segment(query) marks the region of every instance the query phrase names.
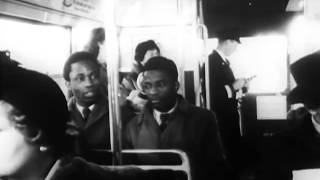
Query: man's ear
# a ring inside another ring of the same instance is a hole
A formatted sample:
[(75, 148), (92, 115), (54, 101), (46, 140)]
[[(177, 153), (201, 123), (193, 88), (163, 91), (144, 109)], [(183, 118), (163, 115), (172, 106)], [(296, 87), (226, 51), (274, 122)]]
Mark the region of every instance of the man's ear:
[(22, 127), (19, 128), (22, 133), (27, 141), (33, 143), (39, 143), (40, 145), (40, 141), (41, 142), (43, 138), (43, 134), (42, 130), (40, 130), (30, 129), (26, 127), (24, 127), (20, 128)]
[(177, 92), (180, 87), (180, 84), (177, 80), (174, 84), (175, 91)]
[(68, 90), (72, 90), (71, 89), (70, 85), (71, 87), (70, 82), (70, 81), (65, 81), (65, 84)]
[(43, 138), (43, 134), (42, 130), (39, 130), (35, 131), (35, 133), (29, 137), (28, 138), (29, 141), (33, 143), (40, 143), (41, 142)]
[(32, 131), (28, 132), (28, 135), (25, 135), (26, 142), (27, 140), (29, 143), (39, 145), (39, 151), (42, 152), (46, 152), (51, 148), (46, 144), (45, 143), (45, 136), (43, 135), (43, 131), (41, 130), (30, 130)]

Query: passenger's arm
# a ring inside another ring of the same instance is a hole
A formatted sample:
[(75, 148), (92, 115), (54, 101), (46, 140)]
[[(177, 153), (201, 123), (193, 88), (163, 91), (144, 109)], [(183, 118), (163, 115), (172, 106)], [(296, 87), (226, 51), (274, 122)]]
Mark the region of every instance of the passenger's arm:
[(134, 120), (135, 119), (130, 119), (132, 120), (128, 122), (125, 126), (124, 131), (123, 129), (122, 139), (122, 143), (123, 149), (133, 149), (134, 147), (133, 148), (132, 137), (133, 139), (132, 134), (133, 127), (132, 124), (134, 123), (130, 122)]

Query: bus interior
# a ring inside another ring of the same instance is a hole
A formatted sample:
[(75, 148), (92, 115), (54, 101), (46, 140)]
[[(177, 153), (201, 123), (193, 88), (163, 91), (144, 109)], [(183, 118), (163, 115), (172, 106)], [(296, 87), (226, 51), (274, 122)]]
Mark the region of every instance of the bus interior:
[(184, 178), (190, 179), (188, 160), (183, 152), (170, 150), (165, 151), (147, 150), (136, 151), (122, 150), (121, 145), (121, 116), (118, 97), (119, 91), (119, 83), (124, 75), (129, 73), (133, 60), (135, 47), (141, 41), (152, 39), (158, 44), (161, 51), (161, 55), (174, 60), (177, 65), (179, 73), (178, 79), (181, 84), (179, 91), (189, 102), (197, 106), (209, 109), (210, 99), (210, 90), (208, 86), (208, 56), (217, 45), (217, 33), (222, 29), (236, 26), (240, 35), (241, 44), (237, 50), (229, 59), (233, 62), (231, 66), (236, 77), (248, 77), (255, 76), (251, 83), (248, 93), (242, 98), (241, 109), (241, 135), (247, 145), (248, 160), (243, 171), (242, 179), (254, 179), (254, 169), (256, 161), (256, 148), (262, 140), (290, 126), (291, 122), (287, 118), (288, 111), (299, 108), (301, 104), (289, 105), (287, 101), (288, 92), (295, 87), (295, 82), (290, 73), (289, 66), (298, 59), (319, 49), (320, 45), (320, 12), (320, 3), (316, 0), (279, 0), (275, 1), (265, 0), (125, 0), (50, 0), (46, 1), (30, 0), (0, 0), (0, 51), (10, 51), (10, 57), (19, 62), (23, 66), (47, 74), (57, 82), (67, 97), (67, 91), (62, 73), (64, 63), (71, 53), (82, 50), (88, 41), (92, 29), (102, 26), (105, 30), (105, 41), (100, 44), (99, 61), (106, 64), (107, 71), (110, 127), (112, 127), (112, 139), (111, 150), (94, 150), (91, 160), (104, 165), (119, 165), (134, 164), (130, 159), (130, 154), (138, 153), (165, 153), (172, 153), (173, 159), (181, 159), (174, 163), (162, 162), (156, 166), (136, 164), (148, 170), (162, 170), (168, 167), (178, 171), (182, 170), (187, 172)]

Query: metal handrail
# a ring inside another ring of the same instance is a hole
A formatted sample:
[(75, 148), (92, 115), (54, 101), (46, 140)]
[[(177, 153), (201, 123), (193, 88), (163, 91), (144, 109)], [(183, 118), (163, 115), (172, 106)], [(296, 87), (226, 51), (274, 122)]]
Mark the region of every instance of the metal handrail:
[[(143, 170), (165, 170), (182, 171), (186, 173), (188, 180), (191, 180), (191, 171), (189, 158), (185, 152), (181, 150), (171, 149), (126, 149), (121, 151), (122, 154), (155, 154), (168, 153), (177, 154), (181, 160), (181, 164), (179, 165), (134, 165), (134, 167), (140, 168)], [(132, 165), (119, 165), (104, 165), (102, 166), (108, 168), (127, 167), (132, 167)], [(110, 150), (101, 150), (110, 153), (113, 152)], [(99, 151), (101, 151), (100, 150), (96, 150)]]

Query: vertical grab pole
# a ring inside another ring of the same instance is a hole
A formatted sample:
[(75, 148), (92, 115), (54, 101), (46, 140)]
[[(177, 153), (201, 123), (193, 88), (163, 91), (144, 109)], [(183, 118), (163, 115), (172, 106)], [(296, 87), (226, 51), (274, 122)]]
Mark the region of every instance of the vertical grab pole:
[[(197, 21), (200, 33), (200, 38), (202, 39), (203, 43), (203, 56), (200, 62), (199, 63), (199, 68), (201, 68), (204, 73), (202, 72), (200, 76), (201, 83), (201, 88), (200, 99), (202, 99), (202, 103), (200, 103), (201, 106), (210, 110), (210, 95), (211, 95), (209, 83), (209, 74), (208, 61), (208, 57), (206, 53), (206, 41), (208, 38), (208, 32), (207, 28), (204, 24), (203, 9), (203, 1), (201, 0), (197, 0)], [(205, 85), (203, 88), (203, 84)], [(201, 77), (202, 74), (203, 77)]]
[[(120, 53), (117, 53), (117, 55), (113, 58), (109, 59), (108, 64), (108, 85), (109, 113), (109, 117), (110, 137), (111, 149), (113, 156), (113, 165), (120, 165), (122, 164), (121, 147), (122, 149), (121, 136), (121, 118), (119, 102), (119, 70)], [(118, 41), (118, 33), (114, 43), (119, 44)], [(119, 45), (118, 45), (117, 50), (119, 52)]]
[[(203, 72), (203, 67), (205, 68), (203, 73), (200, 75), (201, 83), (205, 84), (205, 88), (204, 86), (203, 88), (201, 84), (201, 97), (203, 104), (200, 105), (210, 110), (210, 94), (211, 96), (209, 85), (209, 74), (208, 61), (208, 57), (205, 51), (206, 49), (206, 39), (208, 39), (208, 34), (206, 26), (202, 24), (199, 24), (198, 26), (201, 32), (201, 38), (203, 41), (203, 47), (204, 47), (203, 51), (204, 51), (202, 56), (203, 56), (201, 61), (200, 64), (200, 69), (201, 67)], [(204, 77), (201, 76), (205, 75), (204, 76)]]

